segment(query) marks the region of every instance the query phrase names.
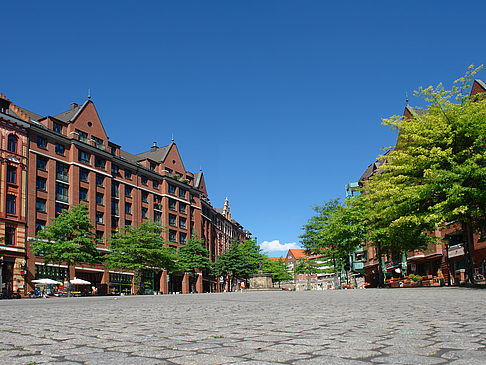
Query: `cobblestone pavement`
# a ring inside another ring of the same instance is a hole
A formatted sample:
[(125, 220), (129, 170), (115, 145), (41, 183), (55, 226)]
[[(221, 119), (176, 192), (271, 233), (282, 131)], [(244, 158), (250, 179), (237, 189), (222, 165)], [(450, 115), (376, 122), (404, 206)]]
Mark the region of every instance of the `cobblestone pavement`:
[(299, 364), (361, 364), (365, 362), (397, 364), (486, 364), (486, 290), (451, 288), (409, 288), (405, 289), (321, 291), (305, 292), (262, 292), (153, 296), (35, 299), (0, 301), (0, 364), (29, 364), (52, 363), (81, 364), (266, 364), (274, 363)]

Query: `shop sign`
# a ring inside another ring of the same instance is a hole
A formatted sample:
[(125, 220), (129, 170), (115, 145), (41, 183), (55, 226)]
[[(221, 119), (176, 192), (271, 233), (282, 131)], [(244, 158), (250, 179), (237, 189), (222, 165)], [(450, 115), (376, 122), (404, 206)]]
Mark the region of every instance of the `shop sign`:
[(459, 256), (463, 256), (465, 252), (463, 246), (459, 246), (459, 247), (456, 246), (452, 248), (449, 248), (448, 253), (448, 257), (451, 258), (457, 257)]

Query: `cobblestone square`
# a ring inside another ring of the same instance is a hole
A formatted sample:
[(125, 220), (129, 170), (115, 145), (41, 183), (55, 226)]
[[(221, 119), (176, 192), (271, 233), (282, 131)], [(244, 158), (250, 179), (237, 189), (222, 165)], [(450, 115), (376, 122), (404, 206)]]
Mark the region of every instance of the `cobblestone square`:
[(34, 299), (0, 301), (0, 364), (39, 364), (44, 363), (89, 364), (268, 364), (272, 363), (301, 364), (361, 364), (365, 362), (395, 364), (486, 364), (486, 351), (485, 290), (457, 288), (412, 288), (402, 289), (290, 292), (286, 291), (181, 295)]

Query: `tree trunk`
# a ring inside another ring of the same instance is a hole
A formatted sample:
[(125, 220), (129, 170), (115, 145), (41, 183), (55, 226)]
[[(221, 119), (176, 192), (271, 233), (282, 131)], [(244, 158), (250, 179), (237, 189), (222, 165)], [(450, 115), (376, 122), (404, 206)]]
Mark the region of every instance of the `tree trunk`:
[(377, 246), (378, 262), (378, 285), (377, 283), (378, 288), (382, 288), (385, 286), (384, 283), (384, 276), (382, 264), (382, 257), (381, 244), (379, 241)]
[(71, 265), (69, 263), (67, 266), (67, 280), (66, 293), (67, 297), (71, 297), (72, 296), (71, 291), (70, 271), (70, 269)]
[(464, 249), (465, 251), (465, 263), (466, 279), (466, 283), (473, 284), (474, 286), (475, 282), (473, 274), (472, 255), (474, 251), (474, 240), (472, 227), (470, 223), (463, 223), (462, 226), (465, 237)]

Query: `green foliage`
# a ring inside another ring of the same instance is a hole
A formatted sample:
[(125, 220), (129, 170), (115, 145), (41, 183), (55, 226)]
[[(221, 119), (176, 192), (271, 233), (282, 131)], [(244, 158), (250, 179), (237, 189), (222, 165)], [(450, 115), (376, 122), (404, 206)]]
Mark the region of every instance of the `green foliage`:
[(320, 267), (323, 265), (314, 259), (316, 258), (310, 258), (304, 257), (306, 258), (300, 258), (294, 268), (294, 272), (297, 274), (303, 274), (308, 275), (308, 276), (313, 274), (320, 273), (321, 271)]
[(32, 248), (34, 253), (43, 255), (46, 263), (50, 262), (55, 263), (66, 263), (68, 267), (78, 263), (92, 263), (96, 261), (98, 255), (93, 233), (93, 227), (89, 218), (89, 211), (85, 204), (84, 205), (72, 206), (69, 210), (65, 210), (57, 217), (51, 220), (51, 224), (47, 225), (44, 230), (39, 232), (32, 243)]
[(337, 260), (339, 264), (346, 263), (349, 253), (355, 251), (362, 241), (366, 230), (364, 225), (362, 205), (359, 196), (345, 200), (344, 204), (337, 199), (326, 202), (321, 206), (316, 206), (313, 208), (316, 213), (313, 217), (309, 219), (307, 224), (303, 226), (304, 233), (300, 237), (307, 252), (320, 254), (324, 258)]
[(484, 98), (468, 97), (466, 92), (477, 69), (470, 68), (465, 77), (457, 80), (451, 90), (445, 90), (441, 84), (435, 88), (420, 89), (415, 93), (429, 103), (426, 109), (415, 113), (409, 120), (396, 116), (384, 120), (383, 124), (399, 131), (399, 135), (396, 148), (386, 159), (378, 174), (372, 177), (365, 188), (367, 192), (363, 197), (369, 227), (368, 238), (375, 244), (379, 242), (386, 251), (406, 251), (422, 248), (433, 239), (429, 233), (449, 221), (455, 221), (476, 227), (481, 217), (485, 217), (486, 196), (486, 102)]
[(216, 271), (218, 275), (229, 275), (233, 277), (238, 277), (248, 279), (250, 274), (258, 272), (259, 260), (262, 256), (259, 247), (256, 242), (256, 240), (248, 240), (243, 243), (239, 243), (236, 239), (232, 244), (229, 250), (226, 250), (223, 254), (219, 256), (216, 265)]
[(209, 253), (204, 246), (204, 239), (198, 239), (194, 234), (179, 250), (177, 257), (177, 266), (180, 271), (192, 271), (197, 268), (197, 269), (202, 270), (209, 268), (211, 264), (209, 257)]
[(272, 260), (267, 257), (263, 257), (263, 272), (272, 274), (272, 278), (273, 282), (289, 281), (293, 279), (293, 277), (289, 271), (282, 257), (277, 260)]
[(144, 291), (140, 284), (143, 270), (149, 269), (154, 270), (160, 270), (163, 268), (169, 270), (173, 269), (175, 265), (175, 259), (173, 250), (169, 248), (161, 236), (163, 229), (159, 224), (152, 222), (143, 222), (139, 227), (125, 226), (124, 232), (118, 232), (112, 236), (110, 248), (111, 253), (107, 255), (107, 260), (109, 267), (123, 269), (134, 270), (136, 273), (135, 282), (139, 288), (139, 292)]

